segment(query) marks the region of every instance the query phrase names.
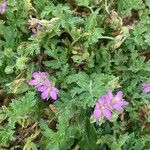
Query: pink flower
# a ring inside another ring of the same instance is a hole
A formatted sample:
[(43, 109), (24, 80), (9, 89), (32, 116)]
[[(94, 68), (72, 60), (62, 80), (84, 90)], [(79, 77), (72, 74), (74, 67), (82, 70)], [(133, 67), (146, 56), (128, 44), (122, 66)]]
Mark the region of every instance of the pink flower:
[(38, 87), (38, 91), (42, 92), (41, 97), (43, 99), (47, 99), (51, 97), (54, 101), (55, 100), (57, 99), (57, 95), (59, 91), (58, 89), (52, 86), (50, 81), (48, 80), (46, 80), (44, 85), (40, 87)]
[(32, 75), (32, 76), (34, 79), (29, 81), (29, 85), (36, 87), (36, 88), (40, 93), (41, 91), (41, 97), (43, 100), (51, 98), (54, 100), (57, 100), (58, 95), (59, 91), (56, 87), (52, 86), (51, 81), (47, 79), (46, 74), (45, 72), (34, 72)]
[(97, 103), (96, 104), (95, 109), (94, 107), (93, 117), (97, 120), (99, 120), (99, 118), (104, 117), (109, 120), (111, 120), (112, 116), (110, 107), (107, 102), (105, 98), (106, 97), (100, 97)]
[(108, 91), (107, 94), (102, 97), (101, 96), (95, 106), (93, 114), (93, 118), (97, 120), (95, 121), (99, 121), (99, 119), (104, 117), (105, 118), (109, 120), (113, 119), (112, 118), (112, 114), (114, 110), (117, 111), (123, 110), (123, 107), (129, 104), (128, 103), (127, 101), (123, 99), (123, 93), (122, 91), (118, 91), (116, 95), (114, 97), (112, 91)]
[(150, 93), (150, 84), (143, 83), (142, 86), (144, 95), (145, 94)]
[(6, 10), (6, 6), (7, 6), (6, 0), (2, 0), (4, 1), (0, 4), (0, 14), (4, 14)]
[(123, 92), (122, 91), (118, 91), (116, 95), (114, 96), (113, 97), (112, 91), (108, 91), (107, 95), (105, 95), (105, 97), (112, 109), (113, 111), (113, 109), (118, 111), (123, 110), (123, 107), (129, 104), (128, 103), (128, 102), (123, 99)]
[(32, 76), (34, 79), (29, 81), (29, 85), (37, 87), (37, 88), (43, 85), (47, 77), (46, 78), (46, 73), (44, 72), (34, 72), (32, 75)]

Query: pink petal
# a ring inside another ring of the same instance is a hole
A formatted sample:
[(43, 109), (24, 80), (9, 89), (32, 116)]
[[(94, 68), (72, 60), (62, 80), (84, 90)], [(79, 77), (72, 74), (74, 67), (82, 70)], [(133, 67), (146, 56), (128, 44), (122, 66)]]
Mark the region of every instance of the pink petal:
[(106, 101), (106, 102), (110, 104), (113, 98), (113, 95), (111, 90), (109, 90), (107, 94), (104, 96)]
[(42, 78), (46, 78), (46, 73), (44, 72), (39, 72), (39, 73), (41, 77)]
[(48, 91), (44, 91), (41, 95), (41, 98), (44, 99), (48, 99), (49, 95), (48, 96)]
[(101, 117), (101, 113), (102, 113), (100, 109), (95, 109), (93, 113), (93, 117), (97, 120)]
[(51, 84), (50, 80), (46, 79), (45, 81), (45, 85), (48, 87), (52, 85)]
[(113, 94), (111, 90), (109, 90), (107, 96), (108, 94), (108, 96), (111, 100), (113, 98)]
[(0, 4), (0, 14), (4, 14), (6, 10), (6, 6), (7, 6), (6, 0), (2, 0), (4, 1)]
[(43, 86), (43, 83), (40, 83), (40, 80), (39, 83), (35, 86), (37, 89), (42, 86)]
[(33, 78), (39, 78), (40, 76), (38, 72), (34, 72), (32, 75)]
[(54, 100), (58, 99), (57, 98), (57, 93), (55, 91), (51, 90), (50, 93), (51, 98)]
[(56, 92), (57, 93), (59, 93), (59, 91), (56, 87), (52, 87), (52, 90)]
[(113, 107), (114, 109), (119, 111), (123, 109), (122, 107), (127, 105), (130, 104), (126, 101), (118, 101), (117, 103), (113, 105)]
[(149, 93), (150, 91), (150, 86), (147, 86), (143, 87), (143, 93)]
[(129, 102), (124, 100), (123, 102), (122, 100), (122, 106), (125, 106), (129, 104)]
[(104, 116), (109, 120), (111, 120), (112, 116), (111, 111), (107, 109), (103, 109), (105, 110), (102, 110)]
[(30, 80), (29, 83), (29, 85), (34, 86), (39, 84), (39, 81), (35, 80)]
[(104, 98), (105, 97), (100, 97), (98, 101), (99, 104), (102, 105), (106, 102)]
[(100, 109), (100, 105), (101, 104), (97, 103), (96, 102), (95, 109), (99, 109), (98, 110)]
[(44, 86), (39, 86), (41, 87), (37, 87), (37, 90), (41, 92), (43, 92), (48, 89)]
[(113, 109), (120, 111), (123, 110), (122, 106), (121, 105), (117, 103), (118, 104), (113, 105)]
[(116, 102), (117, 101), (122, 100), (123, 96), (123, 92), (122, 91), (118, 91), (115, 97)]

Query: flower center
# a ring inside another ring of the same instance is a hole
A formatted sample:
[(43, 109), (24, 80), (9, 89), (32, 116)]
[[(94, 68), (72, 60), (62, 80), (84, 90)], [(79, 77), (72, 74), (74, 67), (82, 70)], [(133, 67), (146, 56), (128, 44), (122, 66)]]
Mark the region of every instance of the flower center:
[(52, 86), (50, 85), (46, 87), (48, 88), (47, 89), (48, 93), (52, 90)]
[(102, 104), (100, 107), (101, 110), (104, 110), (105, 108)]

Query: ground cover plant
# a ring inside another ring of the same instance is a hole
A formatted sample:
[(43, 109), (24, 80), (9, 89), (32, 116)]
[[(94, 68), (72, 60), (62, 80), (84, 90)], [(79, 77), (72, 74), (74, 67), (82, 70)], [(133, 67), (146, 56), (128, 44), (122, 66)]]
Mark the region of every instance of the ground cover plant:
[(0, 149), (5, 150), (97, 150), (146, 150), (150, 149), (150, 49), (150, 0), (44, 0), (0, 0), (0, 103), (1, 107), (0, 112)]

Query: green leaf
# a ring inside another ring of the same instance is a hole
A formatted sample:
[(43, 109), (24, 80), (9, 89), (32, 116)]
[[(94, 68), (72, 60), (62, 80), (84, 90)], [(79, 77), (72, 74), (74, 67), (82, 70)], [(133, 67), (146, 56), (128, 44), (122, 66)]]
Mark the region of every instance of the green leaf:
[(144, 5), (143, 4), (141, 0), (134, 0), (130, 1), (126, 0), (118, 0), (118, 11), (123, 15), (127, 15), (125, 16), (130, 15), (131, 11), (131, 10), (140, 8)]
[(85, 121), (85, 129), (82, 140), (81, 139), (80, 145), (81, 149), (86, 150), (98, 150), (97, 140), (97, 136), (96, 131), (93, 124), (90, 124), (90, 122), (88, 118), (86, 118)]
[(123, 134), (125, 135), (120, 135), (119, 139), (116, 140), (118, 141), (114, 140), (112, 145), (111, 146), (111, 150), (117, 150), (115, 149), (119, 150), (123, 150), (120, 148), (123, 146), (130, 136), (127, 134)]
[(57, 69), (61, 67), (61, 65), (59, 61), (57, 60), (52, 60), (50, 61), (46, 61), (42, 62), (48, 67), (51, 67), (53, 69)]
[(77, 3), (77, 5), (82, 6), (88, 6), (90, 2), (90, 0), (75, 0)]

